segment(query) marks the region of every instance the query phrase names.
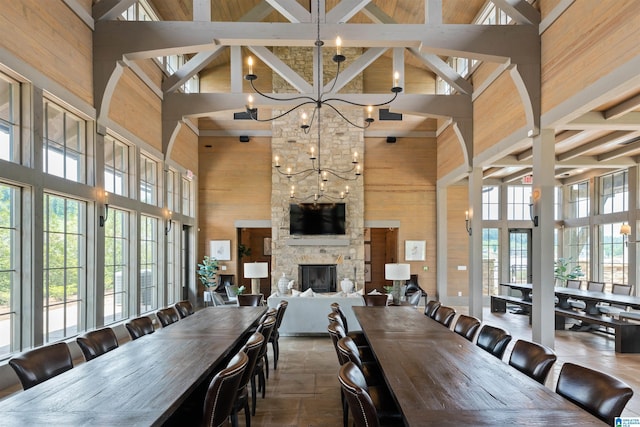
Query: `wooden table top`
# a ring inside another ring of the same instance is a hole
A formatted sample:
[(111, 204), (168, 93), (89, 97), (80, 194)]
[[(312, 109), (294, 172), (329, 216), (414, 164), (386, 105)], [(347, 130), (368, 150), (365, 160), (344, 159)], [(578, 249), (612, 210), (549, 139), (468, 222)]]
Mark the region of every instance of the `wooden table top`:
[(134, 425), (159, 425), (167, 419), (202, 381), (217, 368), (217, 364), (226, 357), (242, 336), (266, 310), (266, 307), (233, 307), (225, 308), (214, 307), (204, 309), (167, 327), (128, 343), (87, 363), (83, 363), (62, 374), (23, 392), (19, 392), (0, 402), (0, 425), (89, 425), (93, 426)]
[[(568, 297), (576, 299), (599, 302), (604, 302), (628, 306), (636, 309), (640, 309), (640, 297), (628, 295), (613, 294), (609, 292), (598, 292), (581, 289), (576, 289), (564, 287), (555, 287), (554, 291), (556, 295)], [(521, 284), (515, 283), (503, 283), (502, 286), (506, 286), (515, 289), (528, 291), (532, 291), (532, 284), (528, 283)]]
[(464, 425), (483, 426), (512, 425), (540, 426), (559, 425), (607, 425), (563, 398), (425, 315), (414, 308), (354, 307), (354, 311), (381, 367), (387, 384), (392, 392), (408, 426), (459, 426)]

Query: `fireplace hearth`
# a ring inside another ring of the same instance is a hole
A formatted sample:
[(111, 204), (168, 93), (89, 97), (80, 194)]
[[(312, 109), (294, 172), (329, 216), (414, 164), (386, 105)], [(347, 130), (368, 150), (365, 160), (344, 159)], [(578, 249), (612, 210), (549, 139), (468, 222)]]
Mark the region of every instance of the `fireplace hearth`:
[(305, 264), (303, 265), (299, 265), (298, 271), (299, 281), (302, 292), (310, 288), (315, 292), (321, 293), (330, 292), (336, 292), (337, 275), (336, 266), (335, 264)]

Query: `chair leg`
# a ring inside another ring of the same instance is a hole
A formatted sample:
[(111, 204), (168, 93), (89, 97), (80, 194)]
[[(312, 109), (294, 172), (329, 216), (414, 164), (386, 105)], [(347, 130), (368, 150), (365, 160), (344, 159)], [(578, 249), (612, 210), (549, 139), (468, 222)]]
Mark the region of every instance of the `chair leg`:
[(238, 427), (238, 416), (237, 411), (233, 410), (230, 416), (231, 420), (231, 423), (232, 427)]
[(348, 403), (346, 399), (342, 390), (341, 391), (341, 396), (343, 412), (343, 427), (348, 427), (349, 412)]
[(274, 340), (272, 343), (273, 350), (274, 366), (274, 370), (277, 370), (277, 364), (279, 356), (279, 345), (277, 340)]
[(249, 403), (248, 398), (245, 402), (244, 413), (245, 411), (245, 421), (246, 427), (250, 427), (251, 423), (251, 416), (249, 408)]
[(255, 416), (256, 410), (257, 391), (256, 388), (255, 375), (251, 375), (251, 380), (252, 400), (252, 415)]
[(266, 377), (268, 380), (269, 376), (269, 365), (268, 356), (266, 352), (264, 356), (265, 366)]
[(266, 382), (265, 378), (264, 369), (259, 375), (260, 388), (262, 393), (262, 397), (263, 399), (265, 398), (266, 390)]

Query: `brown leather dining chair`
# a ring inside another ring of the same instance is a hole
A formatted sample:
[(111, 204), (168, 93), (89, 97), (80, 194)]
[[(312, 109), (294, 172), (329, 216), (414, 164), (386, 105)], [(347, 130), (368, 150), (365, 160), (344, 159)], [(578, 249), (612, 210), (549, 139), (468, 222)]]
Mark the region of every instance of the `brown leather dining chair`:
[(613, 425), (614, 418), (620, 416), (629, 399), (633, 396), (633, 390), (625, 383), (604, 373), (571, 363), (565, 363), (560, 372), (556, 388), (557, 393), (609, 424)]
[(258, 358), (261, 349), (264, 344), (264, 336), (260, 333), (255, 331), (247, 340), (241, 350), (248, 356), (248, 362), (239, 384), (235, 401), (231, 413), (231, 417), (232, 427), (237, 427), (238, 423), (238, 412), (244, 409), (245, 419), (245, 426), (250, 427), (251, 423), (251, 415), (249, 406), (248, 387), (250, 378)]
[(461, 314), (458, 318), (455, 325), (453, 331), (462, 336), (469, 341), (472, 342), (478, 329), (479, 329), (481, 322), (480, 320), (472, 316)]
[(9, 364), (16, 373), (21, 383), (24, 391), (38, 384), (69, 370), (73, 368), (73, 364), (70, 352), (66, 343), (61, 342), (37, 348), (10, 359)]
[(237, 300), (238, 306), (249, 306), (256, 307), (262, 305), (263, 298), (263, 294), (237, 294)]
[[(260, 352), (250, 379), (252, 391), (252, 415), (255, 415), (257, 399), (256, 400), (257, 391), (261, 391), (263, 400), (266, 395), (266, 382), (265, 375), (268, 379), (268, 360), (267, 356), (269, 339), (276, 323), (276, 316), (269, 316), (257, 327), (257, 332), (261, 333), (264, 337), (264, 341), (261, 347)], [(255, 377), (258, 377), (258, 387), (256, 388)]]
[(112, 350), (118, 347), (118, 342), (115, 334), (112, 329), (107, 327), (89, 332), (76, 339), (77, 343), (81, 350), (87, 362)]
[[(346, 335), (352, 338), (358, 346), (367, 346), (368, 348), (368, 343), (362, 331), (349, 331), (348, 324), (348, 320), (346, 315), (339, 303), (335, 302), (331, 304), (332, 312), (336, 315), (340, 317), (342, 327), (344, 328)], [(330, 322), (333, 317), (329, 317)]]
[(186, 300), (184, 300), (176, 303), (174, 306), (181, 318), (184, 318), (190, 315), (194, 314), (194, 309), (190, 301)]
[(508, 364), (540, 383), (544, 384), (548, 375), (557, 358), (556, 354), (549, 348), (538, 343), (522, 340), (517, 340), (514, 346)]
[(433, 319), (448, 328), (449, 328), (456, 314), (456, 310), (450, 307), (444, 306), (440, 306), (434, 315)]
[(353, 362), (362, 372), (365, 378), (367, 385), (371, 386), (374, 385), (380, 385), (384, 383), (382, 373), (377, 362), (373, 362), (364, 363), (361, 358), (358, 348), (354, 342), (350, 337), (343, 337), (338, 340), (337, 345), (338, 350), (342, 357), (341, 358), (344, 364), (348, 361)]
[(125, 328), (126, 327), (133, 341), (145, 335), (152, 334), (155, 330), (151, 318), (147, 316), (144, 316), (133, 319), (125, 324)]
[(232, 358), (226, 368), (216, 374), (209, 384), (204, 402), (203, 419), (202, 425), (216, 427), (226, 425), (231, 414), (240, 382), (248, 363), (248, 357), (245, 353), (241, 351)]
[(156, 316), (163, 328), (168, 326), (180, 320), (180, 316), (173, 306), (167, 308), (161, 309), (156, 312)]
[(347, 362), (341, 366), (338, 376), (342, 391), (352, 415), (355, 427), (377, 427), (382, 425), (389, 426), (404, 426), (399, 412), (389, 392), (385, 392), (369, 393), (369, 388), (361, 371), (353, 362)]
[(513, 337), (504, 329), (488, 325), (484, 325), (478, 334), (476, 345), (500, 359), (502, 358), (507, 346)]
[(279, 359), (279, 328), (282, 322), (285, 313), (289, 303), (285, 300), (283, 300), (278, 303), (276, 314), (276, 323), (273, 330), (269, 341), (272, 345), (273, 354), (274, 358), (274, 370), (278, 369), (277, 368), (277, 364)]
[(441, 305), (442, 304), (438, 301), (434, 300), (431, 300), (426, 304), (424, 314), (429, 317), (433, 318), (435, 314)]
[(362, 296), (364, 297), (365, 306), (386, 306), (388, 301), (388, 296), (385, 294), (366, 294)]

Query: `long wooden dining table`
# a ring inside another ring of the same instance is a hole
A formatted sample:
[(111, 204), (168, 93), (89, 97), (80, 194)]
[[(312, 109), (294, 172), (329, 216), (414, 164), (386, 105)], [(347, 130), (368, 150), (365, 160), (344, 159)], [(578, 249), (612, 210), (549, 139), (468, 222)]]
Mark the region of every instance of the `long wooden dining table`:
[(412, 307), (352, 307), (381, 369), (385, 380), (401, 412), (406, 426), (498, 426), (607, 425), (598, 419), (570, 402)]
[(266, 307), (212, 307), (203, 309), (184, 319), (119, 347), (89, 362), (80, 364), (72, 369), (32, 388), (15, 394), (0, 402), (0, 425), (18, 426), (33, 425), (78, 426), (147, 426), (162, 425), (200, 384), (216, 371), (238, 346), (246, 333), (266, 310)]

